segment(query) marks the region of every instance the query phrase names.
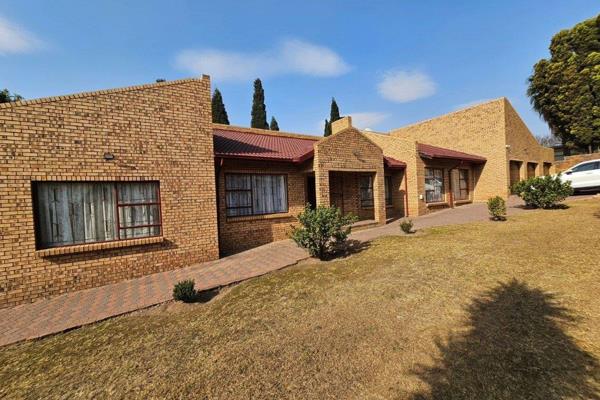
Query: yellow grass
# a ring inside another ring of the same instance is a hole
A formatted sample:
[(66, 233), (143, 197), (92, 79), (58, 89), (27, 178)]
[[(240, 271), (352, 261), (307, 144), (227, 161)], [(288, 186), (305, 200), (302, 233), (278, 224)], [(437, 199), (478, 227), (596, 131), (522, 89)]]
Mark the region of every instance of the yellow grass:
[(369, 248), (349, 258), (332, 262), (301, 265), (240, 284), (205, 303), (166, 312), (163, 308), (120, 317), (52, 337), (0, 349), (0, 398), (111, 398), (134, 399), (168, 398), (271, 399), (427, 399), (599, 399), (600, 391), (600, 202), (596, 200), (573, 202), (568, 210), (539, 211), (497, 223), (490, 222), (431, 229), (418, 237), (388, 237), (373, 242)]

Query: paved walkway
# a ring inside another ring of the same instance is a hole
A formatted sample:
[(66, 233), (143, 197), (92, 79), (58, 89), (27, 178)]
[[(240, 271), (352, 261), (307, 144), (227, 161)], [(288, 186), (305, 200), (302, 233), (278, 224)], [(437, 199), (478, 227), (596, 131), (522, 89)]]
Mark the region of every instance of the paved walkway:
[[(74, 292), (49, 299), (0, 310), (0, 346), (64, 331), (73, 328), (168, 301), (172, 298), (172, 288), (175, 283), (184, 279), (194, 279), (199, 290), (205, 290), (238, 282), (295, 264), (299, 261), (308, 258), (307, 251), (298, 248), (290, 239), (269, 244), (222, 259), (162, 273), (158, 273), (135, 279), (91, 289)], [(489, 220), (486, 204), (478, 203), (438, 212), (425, 216), (414, 218), (415, 229), (421, 229), (429, 227)], [(382, 236), (400, 234), (399, 220), (384, 226), (352, 233), (351, 240), (366, 241)], [(510, 199), (508, 206), (508, 214), (513, 215), (530, 211), (521, 208), (518, 199)], [(581, 199), (591, 196), (577, 196)]]

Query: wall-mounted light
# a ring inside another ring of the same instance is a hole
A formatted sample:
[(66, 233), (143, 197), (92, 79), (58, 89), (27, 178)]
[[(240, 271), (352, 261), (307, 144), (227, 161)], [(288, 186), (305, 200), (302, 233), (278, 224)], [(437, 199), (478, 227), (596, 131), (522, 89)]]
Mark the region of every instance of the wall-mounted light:
[(107, 161), (111, 161), (115, 159), (115, 155), (109, 152), (105, 152), (103, 156), (104, 160)]

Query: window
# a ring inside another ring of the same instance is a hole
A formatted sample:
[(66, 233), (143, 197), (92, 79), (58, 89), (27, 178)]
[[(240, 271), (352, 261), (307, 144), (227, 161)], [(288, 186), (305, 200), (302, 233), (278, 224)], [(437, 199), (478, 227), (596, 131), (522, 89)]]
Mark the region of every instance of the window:
[(228, 217), (284, 213), (288, 211), (287, 188), (287, 179), (286, 175), (248, 174), (227, 174), (225, 177), (226, 201), (226, 214)]
[(467, 200), (469, 197), (469, 185), (468, 181), (469, 177), (469, 171), (466, 169), (458, 169), (458, 195), (456, 200)]
[(129, 182), (125, 183), (105, 182), (35, 182), (33, 188), (38, 248), (45, 248), (78, 244), (157, 236), (161, 235), (161, 214), (158, 182)]
[(438, 202), (444, 201), (444, 183), (443, 170), (434, 168), (425, 168), (425, 195), (427, 203)]
[(595, 170), (600, 168), (599, 162), (589, 162), (591, 163), (582, 164), (571, 169), (572, 172), (579, 172)]
[(359, 184), (360, 194), (360, 200), (362, 208), (370, 208), (374, 206), (373, 187), (373, 177), (370, 175), (361, 175)]
[(392, 181), (392, 176), (385, 176), (385, 200), (386, 206), (392, 206), (393, 202), (393, 197), (392, 192), (393, 194)]

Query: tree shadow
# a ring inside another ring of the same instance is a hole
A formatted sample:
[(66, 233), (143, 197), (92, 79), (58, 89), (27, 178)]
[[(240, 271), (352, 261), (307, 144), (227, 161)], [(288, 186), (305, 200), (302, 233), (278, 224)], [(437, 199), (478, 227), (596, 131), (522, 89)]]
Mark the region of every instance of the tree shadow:
[(565, 308), (559, 305), (555, 296), (513, 279), (485, 293), (468, 305), (469, 320), (468, 329), (464, 334), (452, 335), (445, 344), (438, 340), (436, 344), (441, 354), (432, 366), (420, 366), (413, 372), (429, 386), (429, 390), (414, 395), (413, 399), (542, 399), (546, 400), (561, 399), (600, 399), (600, 365), (594, 356), (580, 348), (564, 330), (564, 326), (576, 323), (577, 319)]

